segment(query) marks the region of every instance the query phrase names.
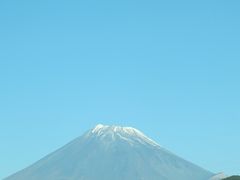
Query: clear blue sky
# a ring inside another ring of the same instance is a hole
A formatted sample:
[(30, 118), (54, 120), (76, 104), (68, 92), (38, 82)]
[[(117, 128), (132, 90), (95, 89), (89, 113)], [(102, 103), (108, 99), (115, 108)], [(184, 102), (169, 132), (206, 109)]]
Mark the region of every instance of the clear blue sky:
[(70, 141), (98, 123), (109, 124), (118, 124), (136, 127), (168, 149), (181, 156), (201, 166), (214, 172), (224, 171), (228, 174), (240, 173), (240, 41), (240, 1), (236, 0), (190, 1), (128, 0), (91, 0), (87, 1), (67, 0), (43, 0), (39, 1), (25, 0), (0, 0), (0, 7), (0, 165), (0, 179), (27, 166)]

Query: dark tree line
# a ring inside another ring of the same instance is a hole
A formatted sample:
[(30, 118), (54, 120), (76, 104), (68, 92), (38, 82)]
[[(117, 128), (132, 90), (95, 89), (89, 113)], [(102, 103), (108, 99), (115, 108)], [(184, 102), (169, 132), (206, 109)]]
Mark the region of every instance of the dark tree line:
[(223, 179), (225, 180), (240, 180), (240, 176), (232, 176), (230, 177)]

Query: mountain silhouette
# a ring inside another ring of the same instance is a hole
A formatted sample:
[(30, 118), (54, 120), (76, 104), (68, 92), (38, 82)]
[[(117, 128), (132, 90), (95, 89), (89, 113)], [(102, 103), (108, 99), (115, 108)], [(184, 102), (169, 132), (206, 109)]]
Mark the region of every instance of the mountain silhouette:
[(8, 177), (3, 180), (209, 180), (214, 174), (175, 155), (169, 151), (163, 148), (157, 143), (138, 130), (130, 127), (110, 126), (102, 125), (100, 124), (61, 148), (45, 157), (32, 165)]

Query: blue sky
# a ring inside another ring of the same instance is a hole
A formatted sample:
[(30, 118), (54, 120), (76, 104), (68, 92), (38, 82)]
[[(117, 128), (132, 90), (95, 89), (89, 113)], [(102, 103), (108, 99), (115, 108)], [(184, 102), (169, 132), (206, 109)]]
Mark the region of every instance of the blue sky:
[(99, 123), (108, 124), (116, 124), (136, 127), (168, 149), (181, 156), (205, 168), (214, 172), (224, 171), (228, 174), (239, 174), (240, 130), (240, 21), (239, 0), (191, 1), (124, 0), (118, 1), (103, 0), (77, 1), (50, 0), (34, 1), (1, 0), (0, 5), (0, 140), (1, 144), (0, 153), (0, 179), (29, 165), (49, 153), (60, 147)]

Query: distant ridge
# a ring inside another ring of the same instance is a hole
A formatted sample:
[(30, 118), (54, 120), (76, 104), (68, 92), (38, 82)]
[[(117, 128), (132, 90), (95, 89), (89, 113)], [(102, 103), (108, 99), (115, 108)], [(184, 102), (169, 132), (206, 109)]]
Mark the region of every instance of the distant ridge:
[(224, 180), (240, 180), (240, 176), (235, 175), (237, 176), (233, 176), (223, 179)]

